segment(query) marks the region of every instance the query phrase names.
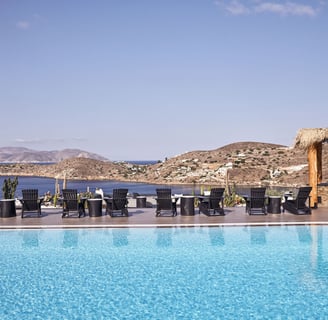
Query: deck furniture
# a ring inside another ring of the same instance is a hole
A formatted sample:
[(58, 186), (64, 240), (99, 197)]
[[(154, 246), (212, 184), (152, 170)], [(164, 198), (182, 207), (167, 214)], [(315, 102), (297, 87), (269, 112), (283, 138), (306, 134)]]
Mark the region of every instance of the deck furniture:
[(85, 212), (83, 202), (82, 203), (78, 197), (77, 189), (64, 189), (62, 190), (63, 194), (63, 207), (62, 218), (66, 218), (70, 217), (70, 214), (74, 212), (77, 213), (79, 218), (83, 215), (84, 216), (85, 216)]
[(156, 201), (156, 216), (163, 216), (167, 215), (172, 216), (176, 216), (177, 214), (177, 204), (178, 197), (172, 197), (172, 192), (170, 188), (157, 188), (156, 191), (156, 196), (157, 194)]
[(102, 198), (95, 198), (91, 199), (87, 199), (87, 201), (88, 213), (90, 217), (95, 217), (102, 216)]
[(139, 208), (146, 208), (147, 206), (147, 197), (145, 196), (137, 196), (136, 199), (136, 207)]
[(110, 215), (111, 217), (118, 216), (129, 216), (128, 209), (128, 198), (127, 200), (128, 189), (123, 188), (119, 188), (117, 189), (113, 189), (113, 193), (112, 197), (104, 197), (104, 199), (106, 203), (106, 213)]
[[(308, 186), (304, 187), (300, 187), (297, 194), (296, 198), (292, 199), (288, 199), (288, 197), (285, 197), (285, 201), (283, 204), (283, 212), (286, 210), (294, 214), (311, 214), (310, 201), (310, 193), (312, 189), (312, 187)], [(308, 205), (306, 204), (308, 201)]]
[(194, 207), (195, 200), (195, 196), (189, 195), (184, 195), (186, 196), (181, 196), (180, 201), (180, 213), (182, 216), (186, 216), (195, 215), (195, 205)]
[(246, 212), (250, 215), (255, 214), (253, 213), (267, 214), (266, 209), (266, 198), (265, 194), (266, 192), (266, 188), (264, 187), (256, 187), (250, 189), (250, 194), (246, 199)]
[(223, 188), (211, 188), (209, 196), (199, 196), (199, 213), (203, 213), (210, 216), (217, 215), (225, 215), (224, 210), (224, 193), (225, 189)]
[(270, 196), (268, 197), (268, 201), (267, 212), (270, 213), (281, 213), (281, 196)]
[(24, 214), (27, 212), (35, 212), (39, 218), (41, 215), (41, 204), (43, 200), (43, 198), (39, 198), (38, 191), (38, 189), (23, 189), (22, 192), (22, 199), (20, 199), (20, 200), (22, 204), (21, 214), (21, 218), (24, 218)]

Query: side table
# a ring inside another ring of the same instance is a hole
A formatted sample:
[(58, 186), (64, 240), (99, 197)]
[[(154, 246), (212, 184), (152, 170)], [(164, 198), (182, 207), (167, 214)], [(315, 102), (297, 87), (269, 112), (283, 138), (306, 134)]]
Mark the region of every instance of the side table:
[(181, 196), (180, 201), (180, 211), (181, 215), (186, 215), (190, 216), (191, 215), (195, 215), (194, 204), (195, 201), (195, 197), (193, 196)]
[(136, 207), (139, 208), (146, 208), (146, 196), (137, 196), (136, 199)]
[(281, 213), (281, 197), (279, 196), (269, 196), (268, 199), (268, 207), (267, 209), (268, 213)]
[(102, 216), (102, 199), (89, 199), (87, 200), (88, 208), (88, 212), (90, 217), (95, 217)]

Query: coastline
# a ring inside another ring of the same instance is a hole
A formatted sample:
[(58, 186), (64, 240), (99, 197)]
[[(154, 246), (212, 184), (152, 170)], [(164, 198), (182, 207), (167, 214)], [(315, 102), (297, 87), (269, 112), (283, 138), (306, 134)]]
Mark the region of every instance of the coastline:
[[(119, 181), (127, 183), (138, 183), (162, 185), (175, 185), (186, 186), (190, 185), (217, 186), (223, 187), (228, 186), (251, 186), (284, 187), (289, 188), (307, 185), (309, 177), (307, 157), (303, 151), (282, 146), (262, 143), (245, 142), (232, 144), (215, 150), (205, 151), (192, 151), (152, 164), (137, 164), (124, 161), (120, 162), (104, 161), (87, 158), (69, 158), (53, 164), (30, 164), (26, 163), (6, 164), (0, 164), (0, 176), (18, 176), (60, 179), (66, 178), (70, 181)], [(322, 152), (323, 177), (328, 177), (328, 144), (324, 144)]]

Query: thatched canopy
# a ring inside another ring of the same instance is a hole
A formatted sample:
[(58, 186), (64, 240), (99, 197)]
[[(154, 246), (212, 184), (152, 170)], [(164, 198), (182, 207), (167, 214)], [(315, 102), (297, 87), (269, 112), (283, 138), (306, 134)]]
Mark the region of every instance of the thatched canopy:
[(294, 147), (295, 147), (307, 150), (308, 163), (309, 181), (309, 185), (312, 187), (310, 201), (310, 206), (316, 208), (319, 200), (318, 193), (318, 185), (322, 180), (322, 143), (328, 141), (328, 128), (316, 128), (312, 129), (306, 128), (308, 129), (300, 129), (297, 135), (295, 140)]
[(303, 149), (307, 149), (311, 146), (322, 142), (328, 141), (328, 128), (306, 128), (304, 129), (300, 129), (295, 139), (294, 147), (300, 148)]

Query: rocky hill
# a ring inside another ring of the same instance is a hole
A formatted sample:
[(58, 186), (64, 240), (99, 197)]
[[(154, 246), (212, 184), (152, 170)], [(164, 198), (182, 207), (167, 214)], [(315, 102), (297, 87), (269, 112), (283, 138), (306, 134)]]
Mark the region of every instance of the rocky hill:
[[(155, 181), (170, 181), (174, 178), (174, 182), (187, 183), (195, 183), (224, 185), (227, 180), (231, 183), (242, 185), (254, 185), (258, 184), (271, 185), (301, 185), (307, 183), (308, 176), (307, 161), (307, 155), (303, 150), (295, 149), (281, 145), (253, 142), (239, 142), (222, 147), (215, 150), (207, 151), (193, 151), (168, 160), (164, 163), (160, 163), (153, 166), (152, 177)], [(323, 167), (327, 169), (328, 157), (328, 149), (325, 145), (323, 153)], [(324, 170), (324, 176), (327, 176), (328, 172)]]
[[(0, 165), (0, 175), (18, 175), (63, 178), (65, 174), (68, 179), (95, 180), (109, 180), (130, 181), (161, 184), (186, 184), (225, 185), (227, 181), (231, 184), (242, 185), (250, 185), (297, 186), (307, 184), (308, 180), (307, 153), (301, 150), (280, 145), (255, 142), (238, 142), (214, 150), (202, 151), (192, 151), (153, 165), (137, 165), (126, 163), (120, 163), (83, 158), (69, 158), (55, 164), (48, 165), (26, 164), (12, 164)], [(323, 170), (323, 181), (327, 182), (328, 172), (328, 144), (323, 144), (322, 158)]]
[(109, 160), (99, 155), (78, 149), (68, 149), (48, 151), (39, 151), (21, 147), (0, 147), (0, 162), (5, 163), (52, 163), (61, 161), (65, 159), (76, 157), (80, 157), (100, 160), (104, 161)]

